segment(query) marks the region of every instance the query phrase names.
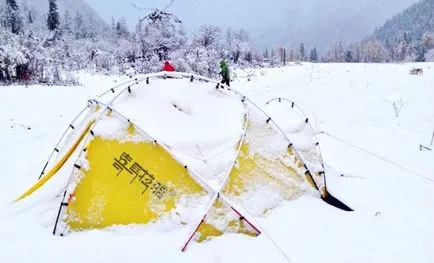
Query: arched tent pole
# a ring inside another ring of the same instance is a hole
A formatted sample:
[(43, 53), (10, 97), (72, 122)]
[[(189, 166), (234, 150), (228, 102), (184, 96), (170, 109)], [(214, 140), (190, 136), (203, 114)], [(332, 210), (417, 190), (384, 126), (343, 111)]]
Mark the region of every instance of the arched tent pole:
[[(309, 128), (312, 133), (316, 143), (315, 147), (320, 159), (321, 165), (324, 170), (325, 168), (325, 163), (322, 156), (322, 152), (320, 144), (317, 136), (314, 129), (309, 121), (308, 117), (304, 111), (293, 101), (289, 99), (285, 98), (273, 98), (264, 104), (269, 105), (273, 102), (277, 101), (280, 103), (283, 101), (291, 103), (291, 109), (297, 109), (304, 117), (306, 121), (304, 122)], [(326, 180), (326, 177), (323, 178)]]
[[(66, 128), (64, 132), (61, 136), (53, 150), (49, 156), (38, 178), (39, 181), (41, 178), (45, 173), (48, 165), (55, 153), (59, 153), (59, 146), (62, 142), (68, 133), (68, 131), (76, 129), (75, 128), (75, 122), (79, 119), (89, 106), (88, 104), (87, 106), (82, 109), (77, 115), (70, 123), (70, 125)], [(130, 80), (120, 84), (98, 95), (97, 97), (100, 98), (109, 93), (113, 91), (126, 85), (137, 83), (138, 79), (136, 77), (134, 80)]]
[[(73, 177), (75, 169), (79, 169), (80, 170), (81, 168), (77, 163), (80, 159), (83, 153), (87, 143), (88, 143), (90, 138), (93, 133), (92, 128), (96, 127), (95, 126), (101, 119), (107, 111), (112, 111), (111, 106), (114, 101), (121, 95), (128, 91), (127, 87), (120, 92), (107, 104), (106, 104), (105, 108), (101, 110), (101, 112), (90, 127), (89, 131), (83, 141), (82, 147), (81, 147), (79, 155), (77, 157), (70, 175), (68, 182), (65, 187), (64, 193), (60, 205), (55, 222), (55, 224), (53, 230), (53, 235), (56, 235), (58, 225), (61, 213), (62, 213), (63, 209), (63, 207), (68, 206), (68, 202), (64, 202), (67, 195), (69, 185), (71, 184)], [(62, 237), (63, 233), (61, 233)]]
[[(339, 200), (329, 193), (325, 184), (324, 187), (324, 192), (321, 191), (316, 184), (313, 178), (309, 168), (306, 163), (307, 163), (301, 156), (297, 150), (297, 149), (293, 148), (295, 154), (298, 159), (304, 164), (306, 171), (305, 173), (307, 178), (313, 181), (314, 186), (318, 189), (321, 195), (321, 199), (330, 205), (345, 211), (353, 211), (351, 208)], [(247, 101), (266, 116), (268, 117), (269, 122), (273, 123), (280, 132), (282, 132), (285, 137), (289, 143), (290, 146), (292, 146), (291, 140), (279, 125), (259, 106), (254, 102), (246, 96), (238, 91), (234, 90), (223, 84), (219, 84), (220, 88), (229, 90), (242, 97), (242, 101)], [(322, 173), (324, 177), (324, 182), (326, 185), (325, 178), (325, 171), (321, 171), (318, 173)]]
[[(85, 127), (86, 127), (74, 142), (68, 150), (56, 164), (52, 167), (50, 171), (43, 176), (40, 180), (15, 200), (15, 202), (22, 200), (29, 196), (38, 190), (56, 174), (60, 170), (76, 149), (82, 142), (82, 141), (87, 139), (89, 135), (87, 134), (90, 129), (91, 132), (91, 129), (97, 120), (101, 118), (105, 110), (104, 109), (102, 114), (97, 118), (93, 120), (89, 121)], [(117, 94), (108, 105), (109, 106), (113, 100), (114, 100), (118, 97), (124, 92), (129, 89), (125, 88), (121, 93)], [(70, 126), (72, 129), (71, 125)]]
[(69, 126), (66, 128), (64, 132), (61, 136), (53, 150), (48, 158), (46, 163), (41, 172), (38, 178), (39, 181), (41, 178), (45, 173), (46, 169), (48, 165), (55, 153), (59, 153), (59, 149), (58, 148), (70, 130), (74, 130), (75, 124), (75, 123), (82, 115), (86, 110), (88, 107), (88, 106), (84, 108), (83, 108), (77, 116), (71, 121)]
[(140, 77), (136, 77), (132, 80), (126, 81), (111, 88), (102, 93), (95, 97), (99, 99), (106, 95), (110, 93), (114, 93), (119, 89), (124, 87), (127, 85), (131, 85), (138, 84), (145, 81), (148, 82), (150, 79), (155, 78), (164, 78), (168, 76), (189, 79), (193, 76), (197, 79), (202, 79), (207, 81), (208, 82), (214, 82), (210, 79), (207, 79), (198, 75), (186, 73), (176, 72), (160, 72), (156, 73), (151, 73), (145, 74)]
[[(204, 210), (204, 215), (199, 222), (194, 225), (193, 229), (189, 235), (187, 240), (180, 251), (185, 252), (187, 247), (192, 239), (194, 235), (198, 230), (199, 228), (204, 222), (206, 215), (212, 207), (216, 201), (220, 198), (225, 198), (220, 194), (227, 183), (228, 179), (229, 181), (230, 174), (236, 164), (237, 158), (241, 152), (242, 146), (245, 140), (248, 126), (248, 113), (244, 116), (245, 122), (242, 136), (240, 139), (236, 153), (234, 157), (234, 160), (231, 165), (227, 171), (225, 176), (217, 191), (213, 190), (214, 193), (208, 204)], [(195, 173), (197, 177), (201, 177), (196, 173)], [(229, 200), (224, 199), (226, 203)], [(232, 207), (231, 205), (231, 209), (235, 209)], [(259, 233), (261, 232), (256, 229)]]
[(129, 80), (115, 86), (100, 94), (95, 97), (100, 98), (109, 93), (115, 91), (120, 88), (124, 87), (126, 85), (130, 85), (136, 83), (137, 83), (138, 79), (137, 77), (132, 80)]
[[(291, 108), (295, 108), (296, 109), (308, 120), (308, 116), (307, 115), (303, 110), (302, 108), (298, 106), (295, 102), (289, 99), (285, 98), (282, 98), (278, 97), (280, 98), (275, 98), (268, 101), (264, 104), (268, 105), (275, 101), (277, 101), (280, 103), (281, 101), (285, 101), (291, 103)], [(313, 128), (310, 122), (305, 122), (305, 124), (310, 124), (308, 126), (310, 129), (317, 143), (316, 147), (320, 156), (321, 163), (324, 169), (324, 162), (322, 156), (321, 145), (320, 147), (319, 141), (314, 129)]]

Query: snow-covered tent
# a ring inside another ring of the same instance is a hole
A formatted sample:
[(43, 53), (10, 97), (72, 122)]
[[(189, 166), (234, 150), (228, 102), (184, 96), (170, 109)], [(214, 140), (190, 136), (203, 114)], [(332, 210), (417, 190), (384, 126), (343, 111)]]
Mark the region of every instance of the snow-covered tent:
[(211, 79), (189, 74), (161, 72), (140, 77), (122, 84), (91, 100), (66, 130), (45, 166), (37, 183), (16, 200), (21, 202), (45, 190), (57, 177), (56, 194), (61, 200), (52, 234), (63, 235), (69, 232), (122, 225), (141, 224), (164, 224), (167, 228), (190, 226), (191, 230), (182, 249), (186, 249), (190, 241), (202, 242), (228, 232), (257, 236), (262, 231), (252, 218), (264, 216), (283, 201), (293, 199), (315, 188), (323, 200), (341, 209), (352, 210), (329, 194), (326, 188), (324, 166), (314, 167), (297, 149), (285, 133), (268, 114), (242, 94)]

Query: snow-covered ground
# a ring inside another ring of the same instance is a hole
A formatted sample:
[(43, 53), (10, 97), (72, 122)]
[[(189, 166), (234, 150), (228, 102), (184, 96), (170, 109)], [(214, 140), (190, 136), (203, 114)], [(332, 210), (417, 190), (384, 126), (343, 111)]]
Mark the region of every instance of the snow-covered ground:
[[(316, 196), (306, 195), (275, 208), (266, 218), (254, 218), (265, 232), (257, 238), (228, 234), (205, 243), (192, 245), (186, 253), (179, 252), (189, 228), (161, 232), (157, 229), (137, 226), (77, 233), (62, 238), (50, 235), (59, 203), (40, 203), (24, 210), (10, 203), (36, 180), (47, 158), (66, 126), (90, 98), (128, 79), (123, 77), (82, 76), (84, 85), (77, 87), (0, 87), (0, 157), (3, 167), (0, 177), (0, 262), (257, 262), (288, 262), (283, 253), (294, 263), (303, 262), (358, 262), (432, 262), (434, 258), (434, 212), (432, 205), (434, 198), (434, 151), (420, 151), (419, 144), (429, 145), (434, 128), (434, 88), (434, 64), (421, 64), (373, 65), (355, 64), (315, 64), (291, 65), (285, 68), (236, 71), (236, 77), (231, 87), (244, 93), (261, 106), (274, 97), (283, 97), (293, 100), (306, 112), (316, 129), (325, 132), (318, 136), (325, 162), (337, 172), (328, 173), (328, 186), (331, 192), (353, 208), (354, 212), (346, 213), (327, 205)], [(178, 91), (170, 95), (188, 108), (189, 102)], [(414, 66), (424, 68), (424, 76), (410, 76), (409, 71)], [(350, 147), (348, 143), (368, 151), (372, 154)], [(402, 102), (402, 108), (396, 113), (394, 104), (398, 107)], [(225, 112), (225, 106), (214, 110)], [(372, 153), (387, 160), (381, 160)], [(179, 131), (187, 130), (182, 126)]]

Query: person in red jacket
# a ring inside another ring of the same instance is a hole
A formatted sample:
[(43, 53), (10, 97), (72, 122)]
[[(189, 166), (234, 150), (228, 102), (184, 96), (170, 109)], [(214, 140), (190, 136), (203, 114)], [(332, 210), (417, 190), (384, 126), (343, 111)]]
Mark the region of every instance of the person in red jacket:
[(163, 71), (173, 72), (175, 71), (175, 67), (171, 65), (168, 61), (166, 61), (164, 62)]

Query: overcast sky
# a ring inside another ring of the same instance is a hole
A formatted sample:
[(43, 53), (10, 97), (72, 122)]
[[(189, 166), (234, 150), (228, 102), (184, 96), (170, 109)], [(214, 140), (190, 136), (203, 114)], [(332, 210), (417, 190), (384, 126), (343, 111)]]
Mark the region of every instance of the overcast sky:
[[(167, 10), (176, 14), (184, 23), (187, 29), (196, 28), (200, 25), (205, 24), (214, 24), (224, 26), (229, 26), (251, 28), (257, 28), (267, 24), (271, 24), (283, 19), (284, 12), (281, 10), (277, 12), (274, 8), (263, 9), (267, 6), (276, 6), (285, 1), (283, 0), (267, 0), (267, 5), (260, 1), (250, 0), (174, 0), (172, 6)], [(164, 9), (170, 2), (170, 0), (165, 1), (159, 0), (86, 0), (92, 7), (105, 18), (124, 16), (127, 20), (129, 24), (133, 26), (137, 21), (138, 17), (145, 15), (151, 10), (155, 8)], [(142, 7), (148, 8), (148, 10), (141, 10), (133, 6), (132, 4)], [(252, 17), (257, 15), (261, 17)]]
[[(254, 41), (258, 46), (263, 47), (270, 45), (282, 44), (287, 45), (292, 43), (297, 46), (302, 40), (308, 47), (317, 46), (321, 49), (335, 40), (339, 39), (350, 42), (371, 33), (374, 28), (381, 25), (387, 19), (409, 6), (418, 0), (266, 0), (175, 0), (173, 5), (168, 9), (182, 20), (187, 31), (191, 32), (197, 29), (201, 24), (209, 24), (237, 28), (243, 28), (249, 30)], [(86, 0), (105, 20), (110, 21), (111, 17), (125, 17), (129, 25), (133, 28), (138, 18), (150, 12), (149, 9), (158, 8), (162, 9), (169, 4), (171, 0)], [(139, 10), (130, 4), (148, 8), (148, 10)]]

